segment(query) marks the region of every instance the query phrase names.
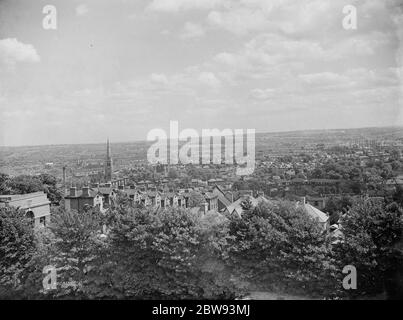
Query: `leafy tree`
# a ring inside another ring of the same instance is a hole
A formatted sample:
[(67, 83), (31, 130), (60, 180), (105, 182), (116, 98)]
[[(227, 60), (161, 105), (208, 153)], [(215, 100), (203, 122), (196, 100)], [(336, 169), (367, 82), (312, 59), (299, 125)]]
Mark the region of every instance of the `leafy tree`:
[(301, 172), (299, 173), (295, 176), (299, 179), (303, 179), (306, 180), (307, 178), (305, 174)]
[(50, 200), (52, 204), (57, 205), (59, 205), (63, 197), (63, 190), (59, 189), (57, 186), (57, 180), (54, 176), (47, 174), (41, 174), (39, 177), (43, 185), (43, 189), (47, 194), (48, 199)]
[(192, 192), (191, 193), (189, 197), (188, 204), (188, 206), (191, 208), (196, 207), (200, 207), (205, 201), (205, 199), (203, 195), (200, 192), (194, 191)]
[(23, 194), (41, 191), (43, 190), (43, 186), (41, 180), (37, 177), (26, 175), (20, 175), (10, 179), (9, 184), (10, 189), (12, 194)]
[(50, 228), (55, 237), (51, 255), (51, 264), (55, 266), (57, 270), (58, 283), (60, 283), (55, 294), (56, 297), (86, 297), (87, 284), (87, 273), (98, 265), (97, 258), (102, 256), (101, 252), (104, 245), (101, 235), (103, 224), (103, 219), (100, 212), (94, 209), (84, 213), (79, 213), (75, 211), (70, 211), (60, 210), (59, 214), (54, 216)]
[(111, 262), (111, 268), (106, 272), (109, 276), (108, 280), (103, 283), (113, 297), (127, 298), (227, 298), (236, 296), (235, 286), (230, 280), (230, 274), (225, 271), (225, 265), (221, 259), (222, 249), (225, 244), (225, 228), (203, 223), (200, 217), (182, 209), (171, 208), (163, 211), (154, 212), (149, 209), (139, 210), (129, 210), (126, 215), (121, 216), (119, 220), (112, 229), (110, 235), (110, 243), (109, 258)]
[(48, 228), (35, 229), (35, 250), (30, 260), (20, 275), (18, 289), (21, 297), (25, 299), (45, 299), (51, 297), (54, 293), (53, 289), (49, 292), (44, 290), (43, 282), (45, 276), (43, 272), (45, 267), (51, 266), (53, 263), (52, 259), (53, 253), (54, 236), (53, 235)]
[(253, 205), (249, 197), (248, 197), (241, 202), (241, 206), (242, 210), (246, 212), (250, 212), (251, 209), (252, 211)]
[(391, 157), (393, 160), (397, 160), (401, 159), (401, 154), (399, 149), (395, 148), (391, 150), (390, 153)]
[(33, 228), (30, 219), (26, 217), (24, 212), (20, 210), (5, 207), (7, 208), (0, 208), (0, 297), (7, 298), (11, 298), (18, 294), (18, 283), (20, 275), (24, 271), (31, 259), (35, 251), (35, 241)]
[(340, 197), (331, 197), (326, 201), (326, 205), (325, 206), (324, 211), (332, 215), (332, 214), (339, 213), (345, 213), (351, 206), (353, 201), (351, 200), (353, 199), (348, 196), (344, 196)]
[(9, 194), (11, 190), (10, 191), (9, 184), (9, 176), (7, 174), (1, 173), (0, 174), (0, 194)]
[(348, 265), (355, 265), (358, 275), (358, 281), (357, 290), (352, 290), (351, 294), (355, 295), (370, 294), (376, 294), (383, 291), (385, 282), (388, 276), (397, 266), (401, 266), (401, 254), (394, 247), (396, 243), (400, 241), (402, 228), (403, 228), (402, 209), (395, 203), (387, 205), (382, 201), (368, 198), (355, 201), (348, 213), (343, 216), (341, 220), (342, 231), (344, 235), (344, 240), (336, 245), (335, 250), (338, 255), (338, 260), (341, 267)]
[(168, 173), (168, 177), (171, 179), (175, 179), (179, 177), (178, 172), (177, 173), (176, 169), (172, 168), (170, 168)]
[(62, 198), (62, 191), (57, 186), (57, 181), (55, 177), (51, 175), (47, 174), (42, 174), (38, 176), (22, 175), (14, 177), (10, 177), (4, 174), (0, 174), (0, 194), (25, 194), (34, 192), (43, 191), (47, 193), (48, 198), (53, 204), (58, 205)]
[(392, 162), (391, 165), (392, 170), (396, 172), (397, 170), (398, 172), (401, 167), (401, 163), (398, 161), (396, 160)]
[(314, 178), (321, 179), (325, 177), (325, 172), (320, 168), (316, 168), (312, 171), (311, 176), (311, 178)]
[(330, 254), (331, 250), (322, 231), (316, 222), (310, 218), (302, 208), (298, 208), (290, 202), (266, 203), (261, 202), (254, 210), (244, 211), (242, 218), (234, 216), (230, 218), (230, 236), (234, 237), (228, 249), (229, 260), (236, 274), (257, 285), (259, 289), (284, 290), (296, 292), (300, 287), (302, 291), (323, 294), (324, 292), (333, 293), (335, 285), (335, 267)]
[(394, 194), (393, 195), (393, 200), (401, 206), (403, 206), (403, 187), (399, 185), (396, 185)]
[(38, 178), (39, 178), (42, 183), (46, 185), (50, 185), (55, 186), (57, 182), (57, 179), (53, 176), (49, 174), (43, 173), (41, 174), (40, 174)]

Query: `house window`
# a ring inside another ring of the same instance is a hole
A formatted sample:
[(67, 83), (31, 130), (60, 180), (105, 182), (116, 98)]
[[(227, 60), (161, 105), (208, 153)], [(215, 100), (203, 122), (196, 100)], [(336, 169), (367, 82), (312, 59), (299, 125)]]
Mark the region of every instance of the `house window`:
[(34, 226), (35, 222), (35, 218), (34, 213), (30, 210), (26, 212), (26, 217), (29, 218), (31, 225)]
[(39, 225), (46, 226), (46, 217), (40, 217), (39, 223), (41, 224)]

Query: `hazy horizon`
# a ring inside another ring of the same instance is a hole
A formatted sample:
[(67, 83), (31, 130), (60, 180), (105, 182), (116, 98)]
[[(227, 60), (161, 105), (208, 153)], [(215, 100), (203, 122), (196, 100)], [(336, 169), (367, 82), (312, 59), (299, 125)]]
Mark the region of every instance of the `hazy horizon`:
[[(319, 128), (315, 129), (288, 130), (282, 131), (264, 131), (256, 132), (256, 135), (273, 134), (284, 134), (291, 133), (323, 131), (333, 131), (354, 130), (387, 129), (391, 129), (395, 128), (399, 129), (403, 129), (403, 125), (394, 125), (390, 126), (366, 127), (340, 128), (333, 128), (323, 129)], [(104, 140), (95, 142), (91, 142), (75, 143), (76, 142), (68, 143), (45, 144), (29, 145), (0, 145), (0, 148), (39, 147), (53, 146), (76, 145), (93, 145), (106, 144), (107, 137), (106, 135)], [(152, 143), (152, 141), (147, 141), (145, 137), (144, 139), (134, 140), (118, 141), (113, 141), (109, 139), (111, 144), (139, 143), (146, 142)], [(180, 131), (185, 128), (179, 128), (179, 133)], [(214, 129), (213, 127), (209, 129)]]

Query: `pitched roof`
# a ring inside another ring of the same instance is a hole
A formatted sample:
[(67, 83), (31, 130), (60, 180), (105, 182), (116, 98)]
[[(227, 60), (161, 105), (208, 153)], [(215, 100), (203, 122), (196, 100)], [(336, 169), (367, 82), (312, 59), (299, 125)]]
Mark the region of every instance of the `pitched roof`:
[(218, 199), (223, 205), (228, 207), (231, 203), (225, 196), (221, 189), (216, 186), (213, 190), (213, 193), (217, 195), (218, 197)]
[(249, 199), (254, 207), (255, 206), (258, 204), (259, 200), (251, 196), (244, 196), (227, 206), (227, 208), (228, 212), (232, 214), (233, 213), (235, 212), (236, 213), (239, 215), (241, 215), (243, 211), (243, 209), (241, 205), (243, 201)]
[(217, 198), (217, 194), (208, 191), (204, 193), (204, 196), (206, 200), (208, 199), (212, 199)]
[(307, 203), (305, 203), (304, 206), (304, 208), (309, 215), (315, 219), (317, 219), (322, 223), (326, 223), (329, 218), (325, 213), (311, 205)]

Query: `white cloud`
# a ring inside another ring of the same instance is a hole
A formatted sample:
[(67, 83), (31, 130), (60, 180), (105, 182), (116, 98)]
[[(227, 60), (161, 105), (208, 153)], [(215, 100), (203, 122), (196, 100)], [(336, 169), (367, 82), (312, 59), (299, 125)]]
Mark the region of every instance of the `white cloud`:
[(190, 22), (186, 22), (184, 26), (184, 28), (183, 32), (180, 37), (183, 39), (187, 39), (200, 37), (204, 35), (205, 34), (205, 30), (204, 29), (201, 25)]
[(151, 81), (158, 84), (164, 84), (164, 85), (169, 83), (167, 76), (164, 74), (159, 74), (153, 73), (150, 77)]
[(151, 4), (146, 8), (149, 10), (159, 11), (172, 12), (176, 12), (184, 10), (201, 9), (211, 9), (222, 5), (228, 1), (226, 0), (153, 0)]
[[(225, 30), (238, 35), (250, 34), (257, 31), (266, 32), (281, 33), (294, 36), (313, 37), (319, 37), (325, 33), (331, 33), (334, 35), (346, 35), (345, 31), (342, 26), (343, 15), (342, 10), (346, 4), (344, 0), (252, 0), (241, 0), (239, 1), (234, 1), (229, 5), (215, 6), (209, 14), (207, 20), (211, 25)], [(354, 3), (358, 10), (359, 28), (354, 32), (357, 34), (377, 30), (381, 32), (391, 27), (390, 11), (394, 4), (398, 0), (375, 1), (377, 0), (363, 0), (358, 3)]]
[(305, 74), (299, 75), (299, 78), (306, 84), (312, 86), (327, 86), (344, 85), (348, 83), (349, 83), (349, 78), (346, 76), (331, 72), (321, 72), (323, 73)]
[(266, 100), (274, 97), (276, 90), (271, 88), (264, 89), (256, 88), (251, 91), (251, 95), (254, 99), (261, 100)]
[(231, 73), (241, 73), (246, 77), (260, 77), (270, 72), (288, 72), (295, 68), (300, 69), (306, 62), (326, 61), (327, 51), (319, 42), (304, 39), (296, 40), (287, 38), (280, 35), (268, 34), (263, 34), (255, 37), (243, 45), (242, 49), (235, 52), (221, 52), (214, 57), (212, 63), (218, 68), (223, 68), (227, 70)]
[(341, 57), (349, 56), (353, 55), (360, 56), (367, 56), (375, 54), (376, 50), (380, 47), (385, 47), (391, 39), (391, 35), (387, 33), (377, 32), (377, 31), (362, 35), (358, 35), (354, 37), (347, 37), (339, 40), (332, 46), (332, 50), (327, 51), (327, 55), (328, 59), (337, 59)]
[(0, 40), (0, 63), (3, 63), (7, 66), (13, 67), (16, 63), (21, 62), (32, 62), (32, 63), (40, 61), (40, 57), (37, 52), (35, 48), (30, 44), (25, 44), (19, 41), (15, 38), (9, 38)]
[(221, 81), (217, 78), (215, 74), (211, 72), (203, 72), (199, 75), (198, 79), (201, 83), (208, 86), (213, 88), (217, 88), (221, 85)]
[(81, 4), (77, 6), (75, 10), (76, 11), (76, 15), (79, 16), (83, 16), (87, 14), (89, 10), (87, 5), (85, 4)]
[[(65, 29), (63, 39), (54, 37), (54, 31), (33, 33), (29, 26), (36, 24), (34, 15), (18, 22), (20, 26), (15, 30), (14, 12), (5, 13), (4, 38), (16, 37), (33, 45), (20, 43), (15, 39), (0, 40), (0, 90), (5, 97), (0, 99), (0, 106), (11, 112), (36, 108), (38, 112), (28, 119), (28, 114), (21, 112), (25, 119), (17, 121), (20, 114), (7, 113), (9, 118), (14, 115), (7, 131), (12, 135), (17, 131), (25, 133), (12, 140), (27, 143), (32, 139), (53, 142), (66, 140), (71, 131), (77, 131), (76, 138), (83, 136), (96, 140), (107, 130), (114, 130), (121, 140), (133, 135), (145, 136), (142, 128), (164, 124), (171, 114), (177, 114), (186, 126), (211, 125), (234, 127), (243, 125), (245, 115), (254, 115), (250, 121), (259, 130), (286, 129), (302, 126), (324, 126), (365, 125), (388, 122), (398, 111), (398, 87), (403, 88), (396, 71), (403, 75), (402, 62), (403, 56), (396, 33), (396, 25), (403, 25), (402, 14), (390, 4), (401, 0), (367, 0), (353, 1), (358, 10), (358, 30), (344, 30), (342, 26), (344, 0), (183, 0), (119, 1), (111, 5), (102, 3), (97, 10), (98, 20), (86, 19), (93, 10), (87, 0), (76, 0), (72, 7), (73, 15), (64, 18), (73, 27)], [(43, 59), (40, 72), (46, 76), (37, 82), (39, 69), (31, 66), (16, 68), (14, 72), (2, 72), (5, 64), (13, 66), (21, 62), (37, 62)], [(82, 121), (96, 121), (106, 117), (107, 126), (96, 126), (88, 132), (88, 126), (76, 121), (77, 112), (83, 113)], [(52, 136), (48, 135), (50, 123), (56, 123), (63, 117), (61, 128), (52, 127)], [(44, 95), (55, 97), (54, 101), (45, 101)], [(403, 101), (403, 92), (401, 88), (400, 107)], [(192, 41), (181, 41), (181, 39), (197, 39)], [(36, 132), (31, 137), (26, 132)], [(395, 16), (395, 27), (391, 16)], [(385, 119), (377, 122), (381, 115)]]
[(270, 74), (277, 74), (279, 78), (283, 74), (296, 72), (299, 73), (314, 73), (312, 72), (303, 70), (315, 66), (317, 67), (335, 64), (345, 60), (358, 61), (363, 57), (374, 57), (380, 48), (384, 48), (391, 40), (388, 34), (376, 32), (369, 34), (323, 41), (307, 38), (292, 38), (279, 34), (267, 33), (258, 35), (247, 42), (239, 50), (232, 52), (227, 51), (216, 54), (213, 59), (209, 61), (209, 68), (216, 68), (226, 70), (231, 74), (249, 78), (263, 78)]
[(227, 12), (215, 11), (210, 12), (207, 18), (207, 20), (211, 25), (219, 27), (236, 34), (241, 35), (245, 34), (251, 31), (255, 31), (264, 29), (268, 22), (267, 18), (263, 12), (259, 10), (252, 10), (245, 8), (239, 8)]

